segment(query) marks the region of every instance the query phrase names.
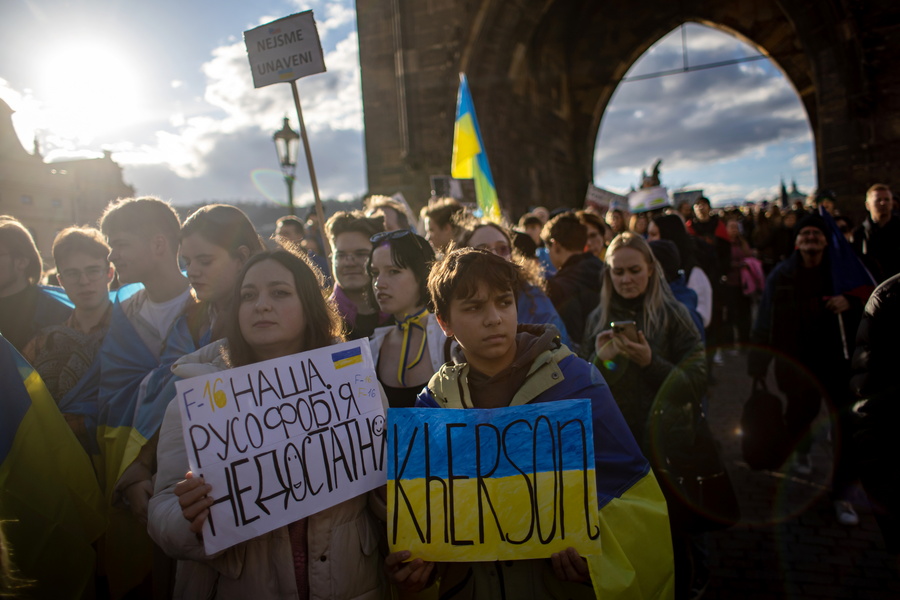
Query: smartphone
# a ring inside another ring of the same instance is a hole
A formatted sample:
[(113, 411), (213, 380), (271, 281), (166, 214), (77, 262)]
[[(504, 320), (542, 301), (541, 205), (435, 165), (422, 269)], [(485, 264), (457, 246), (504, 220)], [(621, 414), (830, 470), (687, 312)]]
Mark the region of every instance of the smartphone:
[(637, 333), (636, 322), (632, 320), (626, 321), (615, 321), (610, 323), (610, 326), (615, 335), (623, 335), (631, 341), (634, 342), (638, 342), (638, 337)]

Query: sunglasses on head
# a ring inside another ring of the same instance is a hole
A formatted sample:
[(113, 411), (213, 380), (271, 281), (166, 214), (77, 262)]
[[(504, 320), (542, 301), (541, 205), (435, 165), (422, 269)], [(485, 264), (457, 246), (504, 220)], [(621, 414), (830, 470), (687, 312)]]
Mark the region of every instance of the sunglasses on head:
[(398, 230), (380, 232), (374, 235), (370, 239), (371, 244), (377, 244), (383, 241), (398, 239), (406, 236), (412, 234), (412, 231), (408, 229), (402, 229)]

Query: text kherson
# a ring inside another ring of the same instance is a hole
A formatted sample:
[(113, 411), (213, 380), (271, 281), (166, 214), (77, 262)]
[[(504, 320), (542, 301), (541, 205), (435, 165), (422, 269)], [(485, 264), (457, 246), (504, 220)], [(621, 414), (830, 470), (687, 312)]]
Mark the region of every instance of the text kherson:
[(582, 555), (597, 553), (600, 533), (589, 400), (564, 401), (489, 410), (388, 409), (388, 517), (389, 541), (393, 550), (411, 550), (414, 556), (432, 560), (499, 560), (544, 557), (573, 545)]
[(204, 533), (206, 552), (214, 552), (296, 520), (377, 487), (385, 482), (385, 418), (368, 347), (355, 341), (176, 383), (190, 467), (212, 486), (213, 503)]

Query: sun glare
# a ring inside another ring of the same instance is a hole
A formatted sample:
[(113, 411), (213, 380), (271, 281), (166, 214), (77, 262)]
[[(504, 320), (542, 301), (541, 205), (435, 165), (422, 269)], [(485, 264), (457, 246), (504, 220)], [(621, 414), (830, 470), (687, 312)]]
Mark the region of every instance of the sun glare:
[(56, 134), (75, 137), (86, 141), (137, 122), (141, 114), (138, 70), (121, 49), (99, 41), (77, 40), (60, 44), (46, 54), (40, 62), (40, 88), (34, 91), (45, 104), (49, 119), (48, 127)]

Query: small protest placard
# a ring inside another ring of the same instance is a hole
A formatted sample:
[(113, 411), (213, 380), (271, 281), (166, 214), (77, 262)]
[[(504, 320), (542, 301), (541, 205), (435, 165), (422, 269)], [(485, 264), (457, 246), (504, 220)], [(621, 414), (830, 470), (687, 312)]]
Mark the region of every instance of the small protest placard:
[(635, 213), (639, 213), (666, 207), (670, 205), (668, 193), (665, 187), (658, 186), (656, 187), (642, 189), (631, 192), (628, 196), (628, 203), (630, 212)]
[(177, 382), (176, 388), (191, 471), (211, 485), (214, 502), (203, 530), (204, 548), (209, 555), (300, 519), (385, 484), (385, 423), (383, 405), (367, 340), (357, 340)]
[(308, 10), (276, 20), (244, 32), (244, 38), (255, 89), (276, 83), (292, 81), (313, 74), (325, 72), (324, 57), (312, 11)]
[(603, 214), (613, 208), (622, 208), (627, 202), (627, 197), (614, 193), (589, 183), (584, 204), (585, 208), (592, 206), (599, 210)]
[(388, 534), (391, 551), (410, 550), (413, 556), (435, 561), (488, 561), (547, 557), (570, 546), (584, 556), (600, 553), (600, 527), (594, 463), (590, 400), (569, 400), (495, 409), (388, 409)]

